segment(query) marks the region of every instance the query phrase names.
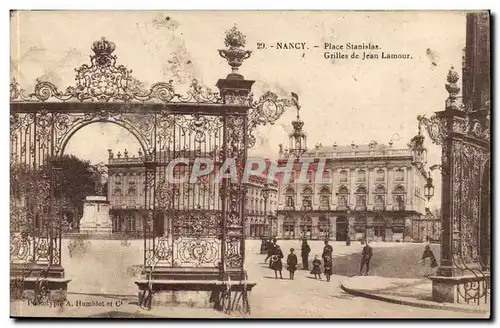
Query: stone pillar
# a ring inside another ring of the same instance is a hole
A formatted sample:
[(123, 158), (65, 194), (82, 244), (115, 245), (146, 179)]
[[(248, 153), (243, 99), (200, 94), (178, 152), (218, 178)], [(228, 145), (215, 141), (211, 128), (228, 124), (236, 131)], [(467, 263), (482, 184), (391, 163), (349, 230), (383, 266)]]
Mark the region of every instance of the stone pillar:
[(355, 217), (356, 216), (352, 215), (347, 218), (348, 220), (349, 234), (351, 241), (355, 241), (356, 240), (356, 236), (355, 225), (354, 226), (355, 221)]
[(356, 175), (357, 169), (349, 169), (349, 186), (350, 184), (349, 191), (350, 195), (349, 196), (349, 206), (353, 209), (356, 204), (356, 199), (355, 195), (356, 189)]
[(300, 217), (295, 217), (294, 236), (295, 239), (298, 238), (302, 237), (302, 233), (301, 226), (302, 218)]
[[(367, 175), (367, 201), (366, 199), (367, 209), (368, 209), (368, 205), (372, 205), (374, 204), (373, 197), (373, 191), (375, 183), (374, 178), (374, 168), (372, 167), (370, 167), (366, 169)], [(371, 207), (371, 206), (369, 207), (370, 209)]]
[(393, 202), (392, 192), (394, 189), (394, 167), (387, 167), (387, 192), (387, 203), (388, 207), (392, 208)]
[(330, 218), (329, 216), (330, 228), (330, 240), (336, 240), (336, 223), (337, 217), (333, 216), (331, 216)]
[(332, 194), (331, 205), (333, 210), (335, 210), (337, 205), (338, 205), (338, 198), (336, 195), (338, 191), (340, 185), (339, 180), (339, 169), (332, 169), (332, 176), (331, 174), (332, 182), (331, 190)]
[(318, 216), (313, 216), (311, 217), (312, 221), (312, 225), (311, 234), (312, 239), (318, 239), (319, 237), (319, 228), (318, 224), (319, 220)]

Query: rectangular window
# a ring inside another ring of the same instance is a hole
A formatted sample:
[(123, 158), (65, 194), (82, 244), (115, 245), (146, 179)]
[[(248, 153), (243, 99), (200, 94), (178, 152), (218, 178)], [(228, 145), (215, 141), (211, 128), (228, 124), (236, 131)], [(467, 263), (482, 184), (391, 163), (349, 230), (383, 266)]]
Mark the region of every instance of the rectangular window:
[(347, 182), (348, 180), (348, 176), (347, 171), (343, 170), (345, 171), (341, 171), (339, 175), (340, 177), (340, 182)]
[(385, 171), (383, 170), (377, 170), (376, 175), (376, 181), (381, 182), (383, 182), (385, 179)]
[(358, 170), (358, 174), (357, 181), (360, 182), (365, 182), (366, 180), (366, 171), (362, 170), (360, 170), (359, 172)]
[(397, 169), (399, 170), (396, 170), (394, 174), (395, 176), (395, 181), (404, 181), (404, 171), (401, 169)]

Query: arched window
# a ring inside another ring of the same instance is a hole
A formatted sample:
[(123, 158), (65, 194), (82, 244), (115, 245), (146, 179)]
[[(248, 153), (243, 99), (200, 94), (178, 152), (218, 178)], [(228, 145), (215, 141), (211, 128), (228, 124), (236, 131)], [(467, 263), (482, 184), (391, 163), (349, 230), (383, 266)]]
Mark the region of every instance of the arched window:
[(295, 208), (295, 192), (293, 188), (289, 187), (288, 187), (285, 192), (285, 210), (294, 210)]
[(384, 187), (383, 186), (379, 186), (375, 189), (374, 202), (375, 203), (374, 206), (376, 211), (380, 211), (385, 209), (385, 197), (386, 191)]
[(319, 218), (318, 223), (318, 229), (320, 234), (320, 238), (329, 238), (330, 228), (330, 219), (324, 216), (323, 216)]
[(366, 171), (364, 170), (359, 170), (357, 174), (357, 181), (358, 183), (362, 183), (366, 182)]
[(341, 186), (338, 191), (337, 196), (337, 210), (346, 210), (348, 205), (348, 202), (349, 192), (346, 186)]
[(330, 195), (331, 197), (330, 189), (327, 187), (323, 187), (320, 191), (320, 210), (330, 210)]
[(398, 186), (394, 189), (393, 194), (393, 201), (394, 205), (393, 206), (393, 210), (400, 211), (406, 210), (405, 209), (405, 190), (403, 186)]
[(356, 210), (362, 211), (366, 210), (366, 197), (367, 192), (365, 187), (364, 186), (360, 186), (356, 191)]
[(341, 183), (346, 183), (348, 180), (348, 172), (345, 170), (343, 170), (339, 172), (339, 179)]
[(312, 218), (308, 216), (307, 217), (303, 217), (300, 222), (300, 228), (302, 235), (302, 237), (309, 238), (309, 240), (312, 236)]
[(313, 193), (311, 188), (310, 187), (306, 187), (303, 189), (302, 196), (302, 210), (312, 210), (312, 197)]

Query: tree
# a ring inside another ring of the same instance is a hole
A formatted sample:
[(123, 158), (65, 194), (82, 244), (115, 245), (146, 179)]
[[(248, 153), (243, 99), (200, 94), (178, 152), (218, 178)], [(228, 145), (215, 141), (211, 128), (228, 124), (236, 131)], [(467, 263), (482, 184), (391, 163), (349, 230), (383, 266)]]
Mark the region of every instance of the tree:
[[(46, 160), (43, 165), (36, 169), (20, 163), (11, 163), (11, 216), (12, 220), (11, 229), (19, 229), (23, 230), (30, 229), (40, 216), (59, 218), (63, 215), (47, 215), (56, 211), (61, 214), (69, 209), (79, 217), (82, 215), (84, 201), (86, 196), (95, 194), (97, 189), (103, 184), (105, 170), (101, 168), (97, 169), (87, 160), (83, 160), (73, 155), (65, 155)], [(50, 209), (49, 205), (59, 207)], [(53, 222), (57, 224), (64, 224), (64, 222)], [(53, 198), (52, 204), (50, 201), (52, 195)], [(51, 195), (51, 183), (53, 194)]]

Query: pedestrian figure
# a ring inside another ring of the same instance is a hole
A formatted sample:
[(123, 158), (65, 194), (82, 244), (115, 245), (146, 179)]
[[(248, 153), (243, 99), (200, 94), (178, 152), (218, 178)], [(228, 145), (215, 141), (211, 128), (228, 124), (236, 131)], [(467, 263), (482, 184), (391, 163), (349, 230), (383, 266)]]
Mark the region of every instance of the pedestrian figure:
[(302, 256), (303, 270), (308, 270), (308, 262), (309, 254), (311, 250), (309, 244), (308, 246), (307, 240), (305, 237), (302, 242), (301, 255)]
[(324, 261), (324, 273), (326, 277), (328, 282), (330, 281), (330, 278), (332, 274), (332, 268), (333, 264), (332, 255), (330, 252), (329, 255), (325, 256)]
[(268, 247), (266, 238), (264, 237), (262, 237), (261, 240), (260, 254), (266, 254), (267, 250)]
[(312, 262), (313, 268), (311, 272), (311, 274), (313, 274), (315, 278), (315, 280), (318, 276), (321, 281), (321, 267), (320, 269), (321, 263), (321, 259), (320, 261), (317, 255), (315, 255), (315, 257), (313, 261)]
[[(276, 242), (276, 238), (272, 239), (274, 240), (269, 239), (266, 250), (267, 250), (267, 256), (265, 260), (265, 264), (267, 261), (267, 260), (271, 258), (274, 253), (274, 247)], [(271, 268), (271, 260), (269, 263), (269, 268)]]
[(428, 276), (432, 274), (434, 270), (434, 268), (438, 267), (438, 264), (433, 252), (432, 251), (429, 245), (426, 245), (422, 256), (422, 260), (423, 265), (427, 268), (425, 276)]
[(348, 235), (346, 238), (346, 246), (350, 246), (351, 242), (350, 238)]
[(290, 280), (294, 280), (294, 273), (297, 269), (297, 265), (298, 261), (297, 257), (294, 253), (294, 248), (290, 248), (290, 253), (287, 258), (287, 269), (289, 272), (290, 276)]
[(277, 274), (279, 270), (280, 278), (280, 279), (284, 279), (282, 277), (282, 259), (284, 256), (279, 245), (276, 244), (276, 239), (274, 239), (274, 249), (273, 254), (271, 258), (271, 267), (275, 272), (275, 278), (278, 279)]
[(366, 265), (366, 275), (368, 275), (370, 264), (371, 258), (373, 254), (372, 247), (368, 244), (368, 240), (364, 240), (365, 244), (365, 245), (362, 251), (362, 255), (360, 271), (360, 275), (362, 275), (363, 269)]
[(326, 261), (327, 256), (328, 257), (332, 257), (333, 249), (331, 245), (329, 245), (329, 241), (327, 240), (325, 240), (324, 243), (325, 245), (323, 250), (322, 257), (323, 261)]

